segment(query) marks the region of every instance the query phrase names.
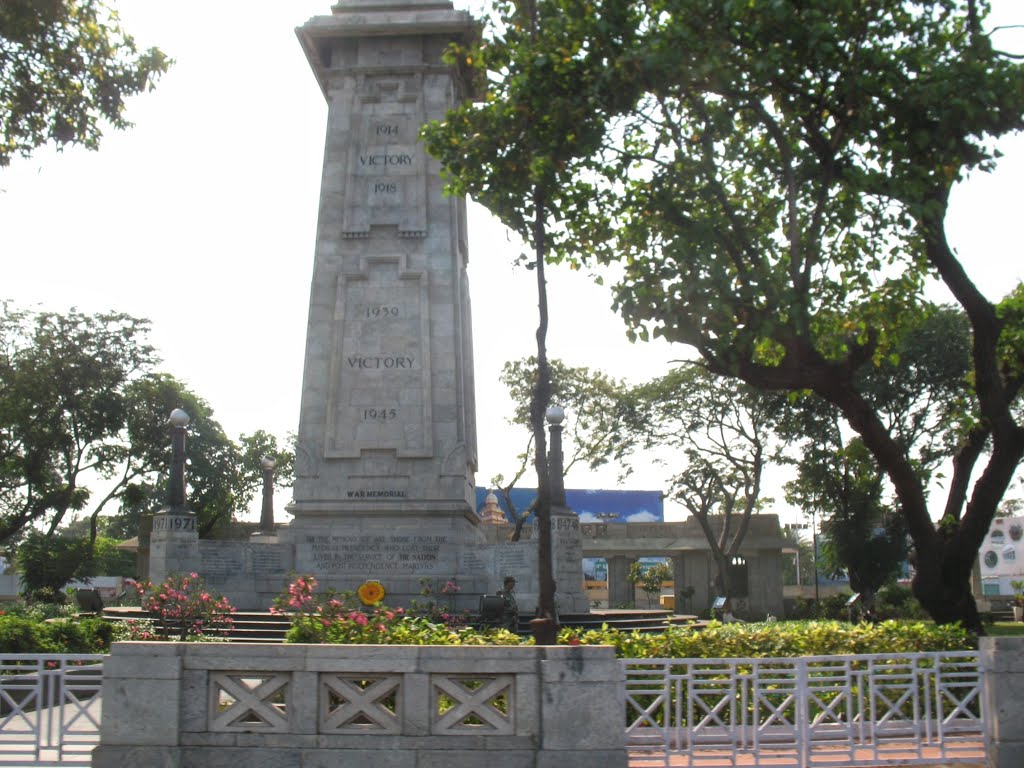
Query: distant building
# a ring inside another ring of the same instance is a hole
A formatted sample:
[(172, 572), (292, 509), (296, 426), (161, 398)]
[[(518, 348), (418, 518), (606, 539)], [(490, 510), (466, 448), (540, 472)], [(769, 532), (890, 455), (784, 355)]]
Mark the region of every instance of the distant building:
[(1010, 583), (1017, 580), (1024, 580), (1024, 517), (1002, 517), (994, 519), (990, 528), (984, 539), (979, 551), (979, 564), (982, 592), (982, 596), (1009, 596), (1014, 593)]

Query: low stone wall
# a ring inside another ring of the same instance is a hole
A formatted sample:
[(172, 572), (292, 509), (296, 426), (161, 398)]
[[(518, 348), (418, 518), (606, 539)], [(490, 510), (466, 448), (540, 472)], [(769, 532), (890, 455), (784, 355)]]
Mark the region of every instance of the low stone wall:
[(381, 768), (625, 768), (624, 673), (609, 647), (490, 647), (269, 645), (246, 644), (116, 643), (104, 668), (101, 740), (93, 755), (94, 768), (158, 767), (163, 768), (319, 768), (343, 765), (370, 765)]
[(989, 768), (1021, 768), (1024, 764), (1024, 637), (982, 637), (980, 643), (980, 658), (984, 676), (984, 693), (986, 754)]

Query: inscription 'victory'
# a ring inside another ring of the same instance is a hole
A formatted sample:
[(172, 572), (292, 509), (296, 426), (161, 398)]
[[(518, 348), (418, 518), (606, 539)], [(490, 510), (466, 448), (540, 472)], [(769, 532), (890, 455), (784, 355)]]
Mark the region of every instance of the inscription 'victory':
[(410, 357), (368, 356), (351, 356), (347, 358), (348, 367), (366, 370), (375, 369), (412, 369), (414, 366), (414, 358)]

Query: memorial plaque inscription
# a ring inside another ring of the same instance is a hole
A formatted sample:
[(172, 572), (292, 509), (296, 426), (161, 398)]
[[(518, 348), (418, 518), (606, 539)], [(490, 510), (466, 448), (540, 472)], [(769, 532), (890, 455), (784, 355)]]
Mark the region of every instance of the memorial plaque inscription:
[(417, 143), (419, 126), (423, 121), (417, 117), (401, 114), (396, 115), (353, 116), (353, 134), (356, 138), (349, 159), (350, 192), (345, 197), (343, 232), (350, 236), (366, 235), (374, 225), (396, 225), (405, 235), (421, 235), (425, 230), (424, 156), (422, 147)]
[(325, 534), (321, 535), (306, 535), (300, 545), (300, 558), (315, 570), (324, 573), (336, 573), (355, 572), (377, 575), (382, 574), (411, 574), (432, 571), (439, 562), (441, 547), (449, 543), (445, 536), (413, 535), (352, 535)]
[[(338, 315), (343, 318), (340, 342), (334, 350), (326, 457), (332, 458), (356, 458), (365, 450), (393, 449), (402, 457), (428, 457), (432, 455), (427, 274), (404, 269), (403, 257), (381, 257), (369, 261), (361, 272), (342, 274), (338, 288)], [(357, 489), (363, 495), (350, 498), (403, 498), (401, 488)]]

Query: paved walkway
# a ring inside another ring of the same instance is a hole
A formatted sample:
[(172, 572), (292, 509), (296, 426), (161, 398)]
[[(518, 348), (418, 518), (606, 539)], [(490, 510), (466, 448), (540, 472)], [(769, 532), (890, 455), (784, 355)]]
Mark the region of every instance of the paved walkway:
[[(629, 768), (652, 768), (656, 766), (668, 766), (672, 768), (730, 768), (734, 766), (753, 766), (755, 761), (748, 755), (740, 755), (734, 763), (731, 754), (706, 752), (691, 763), (689, 756), (671, 755), (666, 763), (663, 753), (631, 751), (629, 755)], [(935, 757), (936, 763), (911, 763), (918, 768), (945, 768), (950, 765), (955, 765), (959, 768), (986, 768), (984, 745), (980, 740), (975, 743), (965, 743), (961, 757), (969, 762), (952, 763), (941, 760), (936, 749), (925, 749), (922, 758)], [(870, 763), (874, 753), (870, 750), (856, 750), (853, 760), (857, 763), (857, 768), (889, 768), (901, 765), (912, 765), (907, 761), (920, 759), (916, 749), (909, 744), (904, 752), (897, 747), (887, 751), (888, 759), (885, 763)], [(830, 760), (822, 750), (812, 765), (839, 768), (850, 765), (851, 761), (834, 756)], [(767, 759), (762, 765), (776, 765), (780, 768), (796, 766), (793, 756), (782, 756), (778, 761)]]

